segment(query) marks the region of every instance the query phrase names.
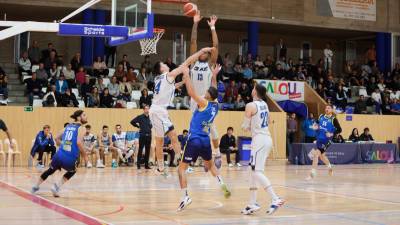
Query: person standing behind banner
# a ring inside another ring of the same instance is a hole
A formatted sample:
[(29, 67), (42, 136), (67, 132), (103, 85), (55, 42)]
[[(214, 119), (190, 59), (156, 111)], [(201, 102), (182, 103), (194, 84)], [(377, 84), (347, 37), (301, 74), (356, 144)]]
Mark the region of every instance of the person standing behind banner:
[(305, 143), (313, 143), (316, 139), (316, 132), (313, 127), (316, 122), (315, 118), (313, 113), (309, 113), (309, 117), (303, 121), (302, 126), (303, 131), (305, 135)]
[(149, 116), (149, 107), (148, 105), (144, 105), (143, 112), (144, 113), (136, 117), (130, 122), (133, 127), (139, 128), (139, 135), (140, 133), (139, 142), (139, 150), (137, 156), (137, 168), (140, 169), (140, 166), (142, 162), (142, 152), (144, 147), (145, 149), (145, 155), (144, 159), (145, 169), (151, 169), (149, 166), (149, 160), (151, 143), (152, 137), (151, 133), (152, 125)]

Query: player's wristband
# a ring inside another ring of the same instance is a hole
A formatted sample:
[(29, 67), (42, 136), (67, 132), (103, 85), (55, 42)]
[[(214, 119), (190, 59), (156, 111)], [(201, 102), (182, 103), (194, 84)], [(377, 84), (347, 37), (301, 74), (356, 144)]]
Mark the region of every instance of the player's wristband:
[(212, 30), (216, 30), (215, 26), (211, 26), (210, 29)]

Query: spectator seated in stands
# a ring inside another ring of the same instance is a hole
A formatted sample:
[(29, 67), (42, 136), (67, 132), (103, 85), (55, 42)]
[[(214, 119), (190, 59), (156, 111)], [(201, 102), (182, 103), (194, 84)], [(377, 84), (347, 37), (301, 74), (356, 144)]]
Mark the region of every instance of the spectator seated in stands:
[(171, 71), (177, 68), (177, 65), (174, 63), (173, 62), (171, 57), (168, 57), (165, 62), (165, 64), (170, 68), (170, 72)]
[(231, 161), (230, 155), (231, 153), (235, 153), (235, 164), (240, 167), (240, 159), (239, 152), (237, 148), (235, 136), (233, 134), (233, 127), (228, 127), (227, 129), (227, 133), (222, 136), (220, 142), (219, 148), (222, 153), (226, 153), (227, 162), (229, 167), (232, 167), (233, 165)]
[[(175, 152), (171, 143), (170, 137), (166, 136), (165, 135), (164, 140), (163, 152), (168, 153), (170, 157), (169, 167), (176, 167), (175, 163), (174, 165), (175, 156)], [(167, 156), (164, 156), (164, 162), (167, 162)]]
[(399, 115), (400, 115), (400, 101), (399, 99), (395, 99), (392, 101), (394, 101), (390, 106), (390, 110), (392, 114)]
[(363, 95), (360, 95), (360, 97), (355, 104), (355, 113), (358, 114), (368, 114), (367, 108), (367, 104), (365, 99)]
[(18, 67), (20, 76), (22, 76), (23, 71), (29, 75), (33, 74), (32, 73), (31, 68), (31, 62), (29, 58), (28, 59), (28, 54), (27, 52), (23, 52), (22, 56), (19, 60), (18, 63)]
[(146, 70), (146, 74), (150, 74), (152, 72), (152, 68), (153, 66), (150, 60), (150, 56), (148, 55), (146, 55), (144, 59), (144, 62), (142, 62), (141, 67), (141, 68), (145, 68)]
[(234, 80), (233, 79), (227, 87), (226, 86), (225, 93), (225, 102), (229, 104), (233, 104), (237, 98), (238, 96), (238, 89)]
[(285, 70), (283, 69), (282, 64), (278, 63), (277, 62), (275, 70), (272, 71), (272, 79), (280, 79), (285, 78), (286, 74), (285, 75)]
[(109, 72), (105, 63), (102, 58), (103, 57), (98, 56), (94, 62), (93, 65), (93, 75), (96, 77), (102, 77), (100, 76), (106, 77), (108, 76), (108, 72)]
[(240, 94), (238, 94), (238, 96), (234, 103), (234, 109), (237, 111), (244, 111), (246, 104)]
[[(85, 83), (87, 73), (86, 75), (86, 73), (83, 67), (81, 67), (83, 66), (79, 67), (78, 71), (75, 76), (76, 82), (76, 84), (79, 86), (77, 87), (81, 87), (81, 85)], [(72, 66), (71, 67), (72, 69)]]
[(38, 42), (35, 40), (34, 40), (28, 50), (28, 56), (32, 64), (33, 65), (38, 64), (40, 60), (40, 56), (41, 56), (40, 50), (38, 46)]
[(109, 92), (109, 89), (107, 88), (106, 87), (100, 95), (100, 107), (103, 108), (112, 108), (113, 106), (114, 101), (112, 97)]
[(27, 79), (24, 81), (27, 85), (27, 89), (26, 89), (29, 101), (29, 105), (32, 106), (33, 102), (34, 96), (38, 96), (41, 99), (43, 96), (43, 94), (41, 90), (42, 89), (42, 85), (40, 81), (36, 78), (36, 72), (32, 73), (32, 77)]
[(106, 87), (103, 83), (103, 79), (104, 78), (100, 77), (98, 78), (97, 79), (97, 84), (96, 82), (95, 87), (99, 90), (97, 91), (101, 94), (104, 90)]
[(123, 71), (126, 72), (128, 71), (130, 67), (131, 67), (129, 62), (128, 61), (128, 56), (125, 54), (124, 53), (122, 60), (117, 64), (122, 64), (123, 66)]
[(43, 86), (47, 86), (48, 82), (48, 77), (49, 77), (47, 72), (44, 67), (44, 64), (43, 63), (39, 63), (39, 69), (35, 70), (37, 71), (33, 71), (31, 72), (36, 72), (36, 76), (39, 81), (40, 81)]
[(145, 105), (150, 107), (152, 103), (152, 95), (151, 97), (148, 93), (148, 89), (144, 88), (141, 92), (141, 96), (139, 102), (139, 106), (140, 108), (144, 108)]
[(73, 69), (76, 73), (80, 67), (83, 67), (83, 64), (81, 60), (81, 56), (80, 53), (76, 53), (73, 58), (72, 58), (70, 63), (72, 67), (72, 71)]
[(44, 68), (49, 72), (53, 64), (55, 64), (60, 63), (57, 61), (56, 54), (56, 53), (53, 49), (50, 53), (49, 57), (44, 59), (43, 64), (44, 62)]
[(50, 82), (51, 84), (55, 83), (57, 79), (58, 79), (60, 75), (60, 71), (57, 67), (57, 64), (55, 63), (53, 63), (49, 71), (49, 76)]
[(58, 106), (67, 107), (78, 107), (79, 105), (79, 103), (75, 95), (70, 91), (72, 90), (68, 88), (63, 95), (60, 96), (60, 104), (58, 104)]
[(3, 99), (6, 100), (8, 99), (8, 79), (6, 75), (0, 66), (0, 95), (3, 95)]
[(42, 161), (44, 152), (46, 152), (51, 155), (52, 159), (56, 151), (55, 142), (51, 132), (50, 131), (50, 126), (46, 124), (41, 132), (40, 130), (36, 137), (30, 153), (33, 159), (37, 152), (38, 154), (38, 162), (37, 167), (40, 169), (44, 168), (43, 162)]
[(346, 108), (347, 104), (347, 100), (348, 98), (345, 90), (344, 90), (342, 85), (339, 85), (336, 94), (335, 99), (336, 99), (335, 103), (336, 102), (337, 107), (340, 107), (343, 111)]
[(43, 61), (50, 57), (51, 52), (52, 52), (56, 53), (54, 54), (57, 55), (57, 52), (54, 47), (52, 43), (48, 43), (48, 48), (44, 50), (43, 49), (41, 53), (42, 55), (42, 61)]
[(374, 141), (374, 140), (371, 134), (369, 133), (370, 131), (368, 127), (364, 128), (364, 131), (360, 136), (359, 140), (362, 141)]
[(251, 90), (247, 84), (243, 82), (242, 81), (240, 88), (238, 90), (238, 95), (239, 93), (246, 104), (250, 102), (251, 100)]
[(151, 90), (153, 88), (151, 88), (154, 84), (154, 76), (153, 78), (152, 74), (148, 73), (146, 67), (142, 67), (140, 71), (140, 72), (137, 77), (137, 81), (142, 85), (141, 88), (147, 88)]
[(87, 107), (94, 108), (96, 108), (100, 106), (100, 97), (99, 92), (97, 87), (93, 87), (91, 92), (88, 96), (87, 105)]
[(57, 94), (56, 91), (56, 86), (54, 85), (50, 85), (52, 86), (47, 88), (47, 92), (44, 96), (42, 100), (44, 101), (42, 103), (43, 107), (55, 107), (57, 106), (57, 102), (60, 101), (61, 95)]
[(131, 85), (127, 80), (126, 76), (125, 75), (119, 85), (119, 91), (120, 95), (124, 101), (129, 102), (131, 101), (132, 86)]
[(87, 75), (85, 77), (85, 84), (84, 82), (81, 86), (81, 91), (80, 93), (83, 99), (84, 99), (85, 105), (87, 105), (88, 95), (91, 93), (92, 89), (92, 85), (90, 83), (90, 77), (91, 76)]
[(359, 132), (357, 128), (353, 128), (352, 132), (348, 139), (350, 141), (354, 142), (358, 142), (360, 139)]
[(247, 83), (251, 82), (250, 81), (253, 77), (253, 72), (248, 63), (247, 62), (244, 66), (243, 73), (243, 77), (245, 82)]
[(111, 81), (108, 85), (109, 92), (112, 97), (116, 98), (120, 95), (119, 90), (119, 85), (116, 77), (114, 75), (111, 79)]
[(317, 133), (315, 129), (314, 128), (314, 124), (318, 123), (317, 122), (314, 117), (314, 114), (310, 112), (308, 118), (305, 119), (302, 124), (302, 129), (304, 133), (305, 139), (305, 143), (313, 143), (316, 139)]
[(333, 143), (345, 143), (345, 141), (342, 135), (338, 133), (336, 134), (335, 134), (332, 140)]
[(63, 73), (68, 84), (68, 87), (72, 88), (76, 88), (75, 76), (75, 72), (76, 71), (72, 70), (72, 65), (70, 64), (68, 64), (66, 68), (65, 66), (62, 71), (62, 73)]
[(65, 81), (65, 77), (64, 74), (61, 73), (59, 77), (55, 83), (56, 87), (56, 93), (59, 95), (64, 94), (67, 88), (68, 89), (69, 87), (67, 81)]
[(125, 78), (126, 74), (126, 71), (125, 73), (124, 68), (122, 64), (118, 64), (118, 66), (116, 70), (115, 71), (113, 76), (115, 76), (119, 82), (121, 82), (124, 76)]
[(140, 89), (142, 86), (142, 84), (138, 83), (137, 80), (137, 73), (135, 72), (133, 67), (131, 67), (130, 69), (129, 67), (126, 77), (127, 77), (127, 81), (131, 83), (133, 89), (136, 90), (140, 90)]
[(241, 81), (243, 78), (243, 71), (242, 64), (241, 64), (238, 62), (236, 62), (233, 69), (234, 73), (230, 78), (230, 80)]

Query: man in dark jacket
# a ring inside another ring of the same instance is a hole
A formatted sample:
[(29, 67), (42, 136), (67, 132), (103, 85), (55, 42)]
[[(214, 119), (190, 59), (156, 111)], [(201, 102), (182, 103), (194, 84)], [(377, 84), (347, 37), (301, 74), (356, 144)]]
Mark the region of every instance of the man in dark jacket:
[(61, 95), (60, 100), (60, 104), (58, 104), (58, 106), (67, 107), (78, 107), (79, 105), (79, 103), (76, 97), (71, 91), (72, 90), (68, 88), (65, 93)]
[(221, 137), (220, 143), (219, 147), (221, 152), (225, 152), (226, 153), (228, 166), (231, 167), (234, 165), (231, 163), (230, 154), (234, 152), (236, 154), (235, 161), (236, 165), (240, 167), (241, 166), (239, 162), (240, 161), (239, 152), (236, 147), (236, 140), (234, 135), (233, 134), (233, 129), (232, 127), (228, 127), (227, 129), (227, 133)]
[(133, 127), (139, 128), (139, 135), (140, 133), (139, 141), (139, 150), (137, 156), (137, 168), (140, 169), (140, 166), (143, 160), (142, 159), (143, 148), (145, 148), (145, 155), (144, 159), (145, 169), (151, 169), (149, 166), (149, 159), (151, 143), (152, 136), (151, 135), (152, 124), (149, 118), (149, 106), (145, 105), (143, 109), (144, 113), (136, 117), (130, 122)]
[(374, 141), (374, 140), (371, 134), (369, 133), (370, 131), (368, 127), (366, 127), (365, 129), (364, 127), (364, 132), (360, 135), (360, 139), (358, 140), (363, 141)]
[(38, 162), (37, 166), (39, 169), (44, 168), (44, 166), (42, 160), (43, 154), (44, 152), (51, 153), (51, 157), (52, 159), (56, 151), (55, 143), (52, 135), (50, 131), (50, 126), (46, 124), (43, 128), (43, 130), (39, 132), (36, 136), (35, 141), (31, 150), (31, 155), (33, 159), (36, 153), (40, 154), (39, 155), (38, 158)]

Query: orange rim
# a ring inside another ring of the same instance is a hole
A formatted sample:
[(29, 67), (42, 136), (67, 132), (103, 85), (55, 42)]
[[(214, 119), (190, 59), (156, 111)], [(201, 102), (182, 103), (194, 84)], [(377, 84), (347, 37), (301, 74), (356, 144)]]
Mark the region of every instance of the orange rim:
[(185, 4), (191, 2), (188, 0), (153, 0), (154, 2), (169, 3), (181, 4)]
[(165, 29), (159, 28), (153, 28), (153, 32), (156, 33), (166, 32), (165, 31)]

